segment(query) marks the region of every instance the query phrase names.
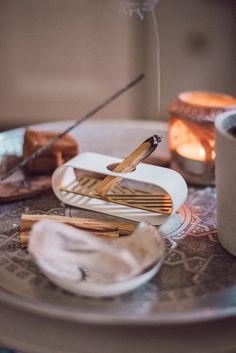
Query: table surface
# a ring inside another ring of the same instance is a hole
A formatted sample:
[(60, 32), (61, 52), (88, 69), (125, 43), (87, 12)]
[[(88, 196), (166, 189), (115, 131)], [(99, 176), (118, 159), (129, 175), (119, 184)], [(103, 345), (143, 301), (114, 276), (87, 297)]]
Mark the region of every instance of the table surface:
[[(38, 332), (34, 341), (24, 332), (25, 340), (16, 336), (21, 315), (28, 316), (28, 322), (39, 320), (41, 325), (52, 320), (55, 325), (75, 325), (83, 332), (84, 327), (91, 325), (115, 327), (123, 324), (128, 329), (134, 328), (156, 326), (163, 329), (170, 325), (175, 326), (210, 322), (214, 325), (219, 319), (228, 318), (234, 319), (236, 312), (236, 259), (223, 250), (218, 242), (216, 230), (216, 218), (215, 189), (211, 187), (205, 188), (189, 187), (189, 195), (186, 202), (171, 219), (162, 228), (168, 250), (162, 268), (153, 280), (135, 291), (121, 296), (104, 300), (91, 299), (75, 296), (60, 289), (45, 278), (41, 273), (25, 250), (21, 249), (18, 239), (19, 229), (19, 220), (21, 213), (43, 213), (75, 216), (77, 214), (94, 217), (94, 213), (65, 206), (51, 193), (23, 201), (13, 202), (0, 206), (0, 302), (7, 311), (9, 322), (14, 322), (16, 330), (10, 335), (6, 321), (0, 319), (0, 340), (20, 349), (37, 351), (38, 343), (42, 334)], [(87, 150), (118, 156), (124, 156), (145, 138), (158, 129), (166, 137), (166, 124), (135, 122), (118, 123), (99, 122), (97, 123), (86, 123), (74, 131), (74, 135), (78, 138), (82, 151)], [(19, 129), (9, 132), (0, 134), (0, 153), (21, 153), (23, 130)], [(164, 158), (168, 156), (166, 139), (158, 151), (158, 155)], [(54, 352), (53, 342), (46, 342), (43, 352)], [(74, 340), (69, 334), (60, 336), (69, 344)], [(39, 129), (55, 129), (55, 123), (51, 125), (42, 125)], [(63, 129), (68, 123), (57, 123), (57, 130)], [(98, 213), (95, 217), (110, 218)], [(118, 335), (118, 330), (114, 336), (114, 346)], [(51, 328), (54, 335), (56, 331)]]

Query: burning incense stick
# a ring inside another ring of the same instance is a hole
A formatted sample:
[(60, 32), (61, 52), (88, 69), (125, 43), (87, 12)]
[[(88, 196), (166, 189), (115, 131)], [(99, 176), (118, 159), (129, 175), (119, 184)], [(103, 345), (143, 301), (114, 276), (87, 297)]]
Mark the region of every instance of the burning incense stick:
[[(163, 138), (157, 135), (153, 135), (153, 136), (147, 139), (125, 159), (113, 169), (113, 172), (121, 173), (125, 173), (133, 171), (138, 164), (152, 153), (156, 148)], [(96, 189), (97, 193), (104, 196), (116, 186), (122, 179), (122, 177), (107, 176), (105, 179), (98, 183)]]
[(99, 105), (93, 109), (88, 113), (78, 120), (72, 125), (67, 128), (56, 136), (52, 138), (49, 142), (40, 148), (35, 152), (16, 166), (10, 170), (0, 177), (0, 181), (2, 181), (8, 178), (9, 177), (19, 169), (23, 168), (29, 162), (35, 159), (40, 155), (45, 152), (48, 148), (76, 127), (83, 122), (87, 120), (93, 116), (98, 112), (104, 108), (111, 103), (121, 95), (127, 91), (134, 86), (144, 78), (144, 74), (140, 74), (139, 76), (119, 90), (114, 94), (104, 101)]

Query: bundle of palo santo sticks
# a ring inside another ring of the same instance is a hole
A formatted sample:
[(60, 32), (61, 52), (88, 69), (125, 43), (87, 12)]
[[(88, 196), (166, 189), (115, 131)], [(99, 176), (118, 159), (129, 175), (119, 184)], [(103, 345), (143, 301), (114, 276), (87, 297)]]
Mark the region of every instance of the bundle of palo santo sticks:
[(95, 235), (105, 238), (115, 238), (121, 236), (128, 235), (133, 232), (135, 228), (135, 224), (119, 221), (104, 221), (96, 219), (92, 219), (75, 217), (71, 217), (52, 215), (23, 214), (22, 213), (21, 220), (20, 242), (22, 246), (27, 246), (30, 235), (30, 232), (33, 225), (35, 223), (42, 220), (54, 221), (67, 224), (86, 231), (90, 232)]

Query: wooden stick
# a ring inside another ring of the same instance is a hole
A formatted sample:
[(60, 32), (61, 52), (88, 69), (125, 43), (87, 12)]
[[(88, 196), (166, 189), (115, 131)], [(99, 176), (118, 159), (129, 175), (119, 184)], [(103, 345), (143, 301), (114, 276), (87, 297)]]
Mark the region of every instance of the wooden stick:
[(33, 224), (41, 220), (46, 220), (59, 222), (63, 223), (88, 231), (92, 232), (94, 235), (107, 238), (115, 238), (120, 236), (118, 235), (127, 235), (134, 231), (135, 225), (128, 223), (121, 222), (117, 221), (111, 222), (102, 221), (102, 220), (82, 218), (61, 216), (55, 215), (42, 215), (26, 214), (22, 214), (21, 219), (21, 230), (20, 239), (22, 243), (26, 242), (29, 237), (29, 232)]
[(22, 231), (21, 231), (19, 235), (20, 238), (20, 242), (21, 246), (27, 246), (30, 235), (30, 232)]
[[(119, 237), (119, 232), (118, 228), (114, 228), (114, 230), (107, 231), (101, 232), (100, 231), (98, 232), (91, 230), (90, 231), (93, 235), (106, 239), (114, 239)], [(27, 230), (29, 231), (23, 230), (25, 231), (20, 231), (19, 237), (20, 239), (20, 244), (23, 246), (27, 246), (31, 234), (31, 230)]]
[[(144, 159), (150, 155), (156, 148), (163, 138), (157, 135), (153, 135), (153, 136), (147, 139), (126, 158), (119, 164), (114, 168), (113, 172), (120, 173), (125, 173), (133, 171), (138, 164)], [(102, 181), (98, 182), (96, 188), (96, 192), (101, 195), (104, 196), (116, 186), (124, 177), (120, 177), (106, 176)]]

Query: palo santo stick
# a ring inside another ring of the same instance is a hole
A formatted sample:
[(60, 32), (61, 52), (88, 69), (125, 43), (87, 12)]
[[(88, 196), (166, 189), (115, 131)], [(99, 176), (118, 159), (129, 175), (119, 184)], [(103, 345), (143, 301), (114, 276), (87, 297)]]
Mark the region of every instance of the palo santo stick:
[[(113, 169), (113, 172), (120, 173), (125, 173), (133, 171), (138, 164), (144, 159), (150, 155), (156, 148), (162, 139), (159, 135), (154, 135), (147, 139), (137, 148), (126, 158), (119, 164)], [(101, 181), (97, 183), (96, 190), (99, 195), (104, 196), (110, 191), (118, 184), (119, 184), (123, 177), (119, 177), (107, 176)]]
[(19, 235), (20, 239), (20, 243), (22, 246), (26, 246), (28, 243), (29, 238), (30, 236), (30, 232), (28, 231), (21, 231)]
[[(89, 231), (94, 235), (103, 238), (107, 239), (111, 239), (118, 238), (119, 236), (119, 232), (118, 228), (114, 228), (114, 230), (111, 230), (102, 232), (98, 232), (91, 230)], [(25, 231), (21, 231), (19, 235), (20, 240), (20, 244), (23, 246), (27, 246), (31, 233), (31, 232), (29, 229), (28, 231), (24, 230)]]
[(22, 231), (31, 229), (32, 225), (37, 222), (41, 220), (48, 220), (65, 223), (84, 230), (90, 231), (97, 234), (95, 235), (103, 236), (110, 237), (117, 237), (120, 235), (127, 235), (134, 231), (135, 227), (133, 224), (116, 221), (109, 222), (95, 219), (79, 218), (75, 217), (71, 217), (52, 215), (40, 215), (26, 214), (22, 214), (21, 219), (21, 229)]

